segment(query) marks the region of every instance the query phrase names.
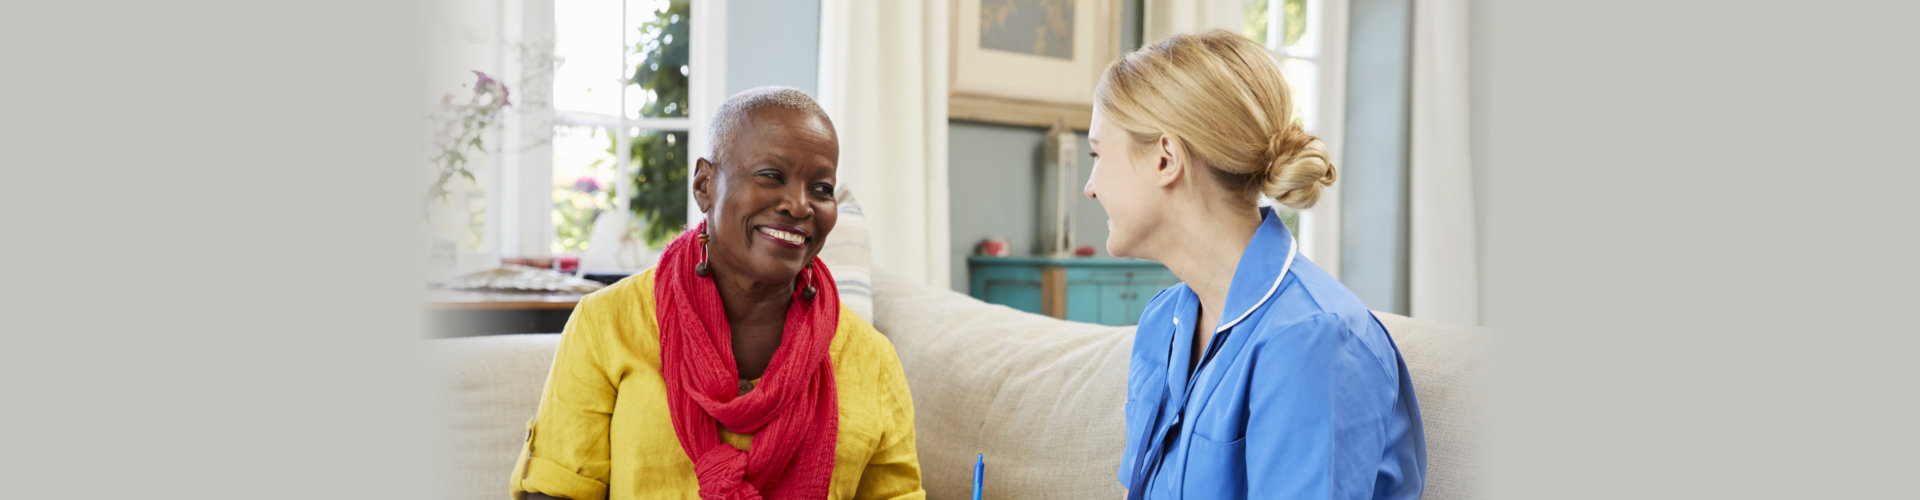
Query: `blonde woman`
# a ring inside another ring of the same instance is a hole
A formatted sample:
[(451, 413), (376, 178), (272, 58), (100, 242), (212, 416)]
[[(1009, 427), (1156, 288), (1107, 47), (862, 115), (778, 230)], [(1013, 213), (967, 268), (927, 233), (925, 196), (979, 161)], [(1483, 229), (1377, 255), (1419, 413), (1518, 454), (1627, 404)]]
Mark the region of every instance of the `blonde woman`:
[(1276, 57), (1261, 45), (1233, 33), (1217, 30), (1195, 35), (1176, 35), (1130, 54), (1107, 68), (1097, 88), (1090, 141), (1096, 161), (1084, 194), (1100, 202), (1110, 219), (1109, 253), (1162, 262), (1183, 281), (1157, 294), (1141, 317), (1131, 356), (1126, 421), (1128, 441), (1118, 477), (1133, 498), (1274, 498), (1411, 499), (1421, 495), (1426, 458), (1421, 419), (1408, 371), (1387, 331), (1354, 294), (1299, 253), (1299, 246), (1273, 210), (1259, 205), (1261, 194), (1295, 209), (1310, 208), (1337, 177), (1324, 144), (1301, 129)]

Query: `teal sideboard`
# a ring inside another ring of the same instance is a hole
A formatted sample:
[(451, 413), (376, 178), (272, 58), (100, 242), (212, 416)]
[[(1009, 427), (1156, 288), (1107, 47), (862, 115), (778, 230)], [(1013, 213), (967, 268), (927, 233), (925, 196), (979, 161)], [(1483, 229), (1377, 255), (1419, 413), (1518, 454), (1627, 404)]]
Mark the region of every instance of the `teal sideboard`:
[(1169, 270), (1156, 262), (1122, 258), (1062, 258), (969, 256), (970, 295), (986, 302), (1005, 305), (1019, 310), (1074, 321), (1112, 325), (1132, 325), (1137, 323), (1147, 304), (1159, 290), (1180, 282)]

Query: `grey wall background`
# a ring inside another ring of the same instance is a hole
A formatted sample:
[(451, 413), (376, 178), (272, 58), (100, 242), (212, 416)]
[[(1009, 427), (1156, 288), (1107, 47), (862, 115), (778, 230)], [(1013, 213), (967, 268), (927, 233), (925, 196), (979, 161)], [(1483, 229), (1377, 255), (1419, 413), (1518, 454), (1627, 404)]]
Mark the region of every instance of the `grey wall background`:
[[(970, 281), (965, 260), (981, 240), (988, 238), (1005, 238), (1011, 241), (1014, 255), (1032, 255), (1039, 244), (1038, 210), (1045, 129), (952, 120), (949, 131), (949, 156), (951, 260), (951, 288), (967, 294)], [(1100, 256), (1109, 256), (1104, 248), (1107, 234), (1105, 212), (1097, 202), (1078, 195), (1074, 208), (1075, 226), (1074, 245), (1092, 245)], [(1121, 50), (1130, 51), (1140, 46), (1142, 0), (1124, 0), (1122, 4)], [(1078, 185), (1084, 185), (1090, 174), (1092, 163), (1085, 133), (1077, 133), (1080, 163)]]
[(751, 88), (769, 85), (791, 86), (813, 95), (818, 94), (818, 60), (821, 6), (819, 0), (733, 0), (727, 8), (727, 74), (726, 91), (729, 95)]
[(1342, 195), (1340, 280), (1372, 309), (1403, 314), (1408, 313), (1408, 161), (1412, 9), (1411, 0), (1354, 0), (1350, 5), (1350, 19), (1344, 159), (1337, 185)]

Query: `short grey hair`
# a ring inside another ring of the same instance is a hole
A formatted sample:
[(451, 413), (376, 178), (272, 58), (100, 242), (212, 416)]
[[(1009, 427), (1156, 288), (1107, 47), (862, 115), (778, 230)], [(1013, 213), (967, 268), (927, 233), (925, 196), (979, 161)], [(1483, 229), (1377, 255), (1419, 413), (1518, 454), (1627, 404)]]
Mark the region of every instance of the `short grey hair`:
[(798, 110), (819, 118), (828, 125), (829, 131), (834, 132), (832, 121), (825, 111), (811, 96), (796, 88), (784, 86), (764, 86), (746, 90), (733, 95), (720, 105), (710, 125), (708, 160), (718, 163), (721, 154), (748, 122), (752, 112), (765, 107), (775, 107)]

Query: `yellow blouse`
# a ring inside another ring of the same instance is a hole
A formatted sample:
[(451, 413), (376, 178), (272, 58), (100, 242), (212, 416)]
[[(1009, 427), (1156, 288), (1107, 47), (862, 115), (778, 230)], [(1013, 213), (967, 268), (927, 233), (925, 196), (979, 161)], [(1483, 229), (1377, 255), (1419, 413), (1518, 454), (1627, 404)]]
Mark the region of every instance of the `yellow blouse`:
[[(579, 303), (565, 327), (543, 395), (511, 479), (510, 492), (518, 500), (528, 491), (577, 500), (699, 497), (693, 462), (683, 452), (671, 422), (660, 364), (659, 330), (656, 323), (653, 273), (652, 269), (585, 296)], [(918, 499), (925, 497), (915, 447), (913, 406), (901, 366), (890, 342), (864, 320), (842, 305), (830, 352), (838, 398), (838, 435), (829, 498)], [(721, 429), (722, 440), (742, 449), (748, 449), (752, 437)]]

